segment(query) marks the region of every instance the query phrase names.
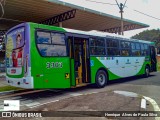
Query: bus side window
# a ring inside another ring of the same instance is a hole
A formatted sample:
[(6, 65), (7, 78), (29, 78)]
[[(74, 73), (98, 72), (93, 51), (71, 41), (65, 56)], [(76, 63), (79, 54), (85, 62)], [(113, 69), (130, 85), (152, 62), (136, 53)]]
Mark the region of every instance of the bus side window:
[(138, 43), (131, 43), (131, 46), (132, 56), (140, 56), (141, 55), (140, 44)]
[(106, 39), (107, 51), (107, 55), (110, 56), (119, 56), (120, 55), (119, 44), (119, 40), (115, 39), (108, 38)]
[(122, 49), (121, 51), (121, 55), (124, 56), (129, 56), (130, 55), (130, 51), (127, 49)]
[(105, 39), (103, 38), (96, 37), (94, 38), (90, 38), (90, 55), (106, 55), (105, 44)]
[(65, 35), (60, 33), (54, 33), (50, 31), (51, 32), (46, 31), (48, 32), (44, 31), (37, 31), (37, 36), (36, 40), (37, 48), (41, 56), (45, 57), (48, 56), (67, 56), (66, 47), (65, 39)]
[(124, 56), (130, 56), (130, 42), (126, 41), (121, 41), (121, 55)]
[(146, 44), (141, 44), (141, 55), (145, 56), (149, 55), (149, 46)]
[(90, 53), (91, 55), (95, 55), (95, 50), (92, 46), (90, 49)]

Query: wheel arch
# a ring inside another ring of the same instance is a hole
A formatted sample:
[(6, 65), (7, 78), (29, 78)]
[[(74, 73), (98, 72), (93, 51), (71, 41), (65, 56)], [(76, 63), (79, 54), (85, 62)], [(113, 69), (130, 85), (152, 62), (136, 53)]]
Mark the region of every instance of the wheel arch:
[(102, 67), (98, 69), (95, 75), (95, 80), (96, 78), (96, 76), (99, 70), (102, 70), (106, 72), (107, 76), (107, 80), (109, 80), (109, 75), (107, 69), (103, 67)]
[(151, 72), (151, 67), (148, 63), (147, 65), (146, 63), (145, 68), (148, 67), (149, 68), (149, 72)]

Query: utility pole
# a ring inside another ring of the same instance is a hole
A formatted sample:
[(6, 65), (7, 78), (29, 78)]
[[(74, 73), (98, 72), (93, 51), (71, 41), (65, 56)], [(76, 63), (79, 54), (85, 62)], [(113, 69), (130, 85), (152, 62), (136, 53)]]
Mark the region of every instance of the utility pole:
[(124, 35), (124, 30), (123, 17), (123, 13), (124, 11), (123, 10), (125, 6), (127, 0), (126, 0), (124, 4), (120, 3), (119, 5), (117, 1), (118, 0), (115, 0), (120, 10), (119, 13), (120, 11), (121, 17), (121, 35)]

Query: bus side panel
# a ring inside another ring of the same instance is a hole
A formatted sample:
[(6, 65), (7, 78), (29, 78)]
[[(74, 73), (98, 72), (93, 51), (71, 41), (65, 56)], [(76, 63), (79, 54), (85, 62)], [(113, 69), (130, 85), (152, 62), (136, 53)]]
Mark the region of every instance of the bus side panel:
[(75, 70), (74, 67), (75, 69), (74, 63), (75, 63), (74, 59), (71, 59), (71, 86), (76, 86), (75, 75)]
[(149, 65), (150, 69), (151, 67), (150, 57), (148, 56), (146, 56), (142, 66), (141, 67), (141, 68), (136, 75), (143, 75), (145, 73), (145, 69), (146, 65)]
[(42, 57), (39, 53), (36, 44), (35, 40), (36, 40), (35, 28), (39, 28), (39, 26), (34, 24), (31, 24), (31, 41), (30, 43), (31, 47), (30, 52), (31, 50), (31, 71), (32, 71), (31, 75), (33, 76), (34, 80), (34, 88), (70, 88), (70, 58), (68, 57)]
[[(90, 61), (91, 71), (91, 83), (95, 83), (96, 74), (99, 69), (102, 68), (106, 69), (108, 75), (108, 79), (111, 80), (113, 80), (121, 78), (121, 77), (116, 75), (113, 73), (108, 69), (107, 70), (107, 66), (103, 65), (100, 61), (101, 60), (99, 60), (95, 57), (90, 57)], [(104, 61), (107, 62), (107, 60)]]
[(106, 67), (95, 57), (92, 57), (91, 55), (90, 59), (91, 73), (91, 83), (95, 83), (96, 74), (98, 70), (98, 69), (104, 67), (102, 68)]
[[(146, 65), (149, 65), (150, 67), (150, 58), (148, 57), (138, 57), (134, 59), (133, 58), (125, 57), (126, 58), (125, 61), (121, 61), (125, 58), (123, 57), (119, 57), (115, 58), (111, 57), (91, 57), (91, 62), (90, 60), (91, 68), (91, 83), (95, 83), (96, 74), (99, 69), (102, 68), (106, 69), (106, 70), (108, 74), (108, 80), (113, 80), (121, 78), (134, 76), (139, 75), (140, 75), (144, 74)], [(126, 67), (127, 66), (124, 66), (125, 64), (126, 62), (127, 64), (128, 58), (131, 63)], [(115, 64), (118, 59), (119, 66)], [(132, 68), (131, 70), (130, 66), (133, 66), (133, 64), (135, 68)], [(137, 59), (138, 61), (136, 64)], [(133, 59), (132, 61), (130, 60)], [(128, 73), (126, 72), (129, 71)], [(124, 67), (123, 69), (123, 65)], [(131, 71), (133, 72), (130, 72)]]
[(30, 24), (30, 53), (31, 59), (30, 57), (31, 71), (31, 76), (33, 76), (34, 86), (34, 88), (44, 88), (43, 83), (43, 71), (42, 64), (41, 66), (42, 61), (41, 57), (40, 57), (36, 47), (35, 40), (35, 28), (39, 26), (38, 25)]
[(49, 58), (40, 58), (44, 60), (43, 61), (41, 64), (43, 65), (43, 72), (44, 78), (43, 82), (44, 88), (70, 88), (70, 58), (68, 57), (53, 57)]

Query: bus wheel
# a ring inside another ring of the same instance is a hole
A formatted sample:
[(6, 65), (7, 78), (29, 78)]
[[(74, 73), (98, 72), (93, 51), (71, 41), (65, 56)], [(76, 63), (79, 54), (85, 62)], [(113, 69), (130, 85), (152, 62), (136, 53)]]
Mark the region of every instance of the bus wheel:
[(149, 77), (150, 73), (149, 67), (147, 65), (145, 69), (145, 74), (144, 75), (145, 77)]
[(96, 75), (96, 86), (99, 88), (101, 88), (105, 86), (107, 82), (107, 75), (105, 71), (101, 70), (99, 70)]

